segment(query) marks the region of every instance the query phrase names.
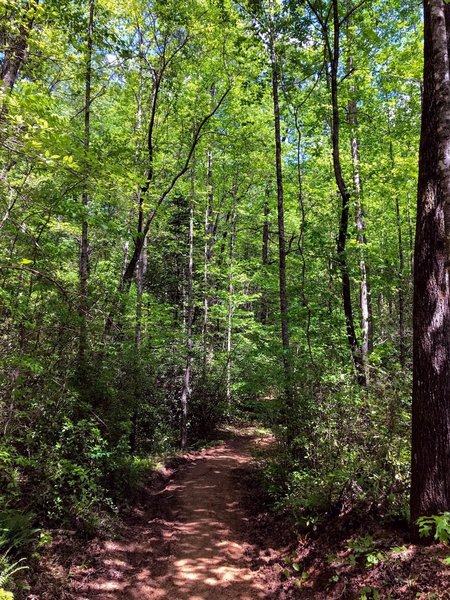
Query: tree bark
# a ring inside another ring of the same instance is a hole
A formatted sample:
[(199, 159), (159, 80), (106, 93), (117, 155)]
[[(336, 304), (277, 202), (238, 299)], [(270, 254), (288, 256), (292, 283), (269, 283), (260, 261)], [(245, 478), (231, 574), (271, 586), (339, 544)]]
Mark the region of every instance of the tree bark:
[[(365, 372), (366, 380), (368, 377), (367, 366), (369, 355), (372, 350), (373, 345), (372, 338), (373, 338), (372, 331), (373, 325), (368, 268), (365, 255), (367, 243), (366, 228), (363, 201), (363, 193), (359, 165), (360, 161), (359, 150), (359, 143), (356, 132), (358, 123), (357, 106), (354, 96), (356, 92), (355, 85), (351, 85), (351, 91), (352, 97), (348, 103), (348, 110), (349, 122), (351, 130), (351, 150), (353, 173), (353, 179), (356, 202), (355, 221), (357, 232), (357, 239), (360, 255), (359, 259), (360, 281), (360, 305), (362, 338), (361, 343), (361, 358)], [(353, 69), (353, 60), (350, 55), (349, 62), (349, 70)]]
[(421, 138), (419, 156), (419, 174), (414, 271), (413, 344), (412, 460), (411, 503), (411, 517), (413, 533), (417, 534), (415, 522), (419, 516), (434, 515), (450, 510), (450, 290), (449, 282), (450, 196), (450, 82), (449, 59), (450, 6), (442, 0), (425, 0), (424, 5), (424, 84)]
[(88, 225), (89, 185), (89, 161), (90, 139), (91, 91), (92, 67), (93, 37), (95, 0), (89, 0), (89, 17), (88, 21), (86, 55), (85, 88), (84, 125), (84, 141), (85, 177), (85, 185), (82, 196), (83, 215), (80, 248), (79, 267), (80, 289), (79, 312), (80, 323), (79, 340), (79, 372), (81, 379), (80, 383), (85, 388), (88, 366), (87, 361), (88, 345), (87, 316), (89, 304), (89, 291), (88, 287), (89, 273), (89, 248)]
[(281, 125), (279, 101), (279, 67), (275, 44), (275, 37), (274, 24), (272, 21), (270, 35), (270, 54), (272, 85), (272, 92), (274, 123), (275, 155), (275, 159), (277, 190), (277, 209), (279, 253), (279, 294), (281, 321), (281, 336), (283, 355), (286, 401), (288, 408), (292, 408), (293, 400), (291, 381), (290, 348), (290, 339), (288, 313), (289, 313), (286, 274), (286, 244), (284, 210), (284, 199), (281, 138)]
[(180, 431), (180, 445), (181, 449), (185, 448), (187, 444), (188, 434), (187, 425), (188, 427), (188, 409), (191, 387), (192, 355), (193, 349), (193, 339), (192, 335), (194, 311), (193, 294), (194, 266), (194, 200), (195, 196), (194, 183), (194, 176), (192, 173), (192, 192), (189, 225), (189, 252), (187, 276), (187, 307), (186, 330), (186, 364), (183, 379), (183, 383), (180, 402), (181, 408)]
[(235, 249), (236, 227), (236, 213), (235, 198), (233, 198), (233, 205), (231, 215), (230, 249), (229, 252), (229, 274), (228, 297), (227, 337), (227, 345), (226, 349), (227, 353), (227, 374), (226, 378), (227, 382), (226, 394), (228, 403), (231, 403), (232, 395), (231, 391), (232, 371), (232, 339), (233, 325), (234, 303), (234, 257)]
[[(269, 263), (269, 209), (268, 200), (265, 199), (263, 211), (264, 218), (262, 232), (262, 249), (261, 254), (262, 264), (264, 275), (267, 266)], [(267, 292), (264, 288), (261, 294), (260, 317), (261, 324), (267, 324), (269, 311)]]
[(2, 81), (4, 89), (12, 90), (16, 82), (20, 70), (27, 57), (29, 36), (33, 27), (39, 0), (33, 0), (25, 4), (24, 12), (27, 16), (26, 20), (19, 26), (19, 30), (17, 34), (12, 40), (9, 46), (6, 50), (0, 66), (0, 78)]
[(337, 261), (341, 272), (343, 305), (346, 323), (347, 337), (359, 385), (366, 385), (365, 367), (362, 357), (362, 350), (355, 331), (351, 291), (351, 286), (346, 253), (346, 244), (348, 236), (350, 193), (343, 177), (340, 155), (340, 127), (338, 77), (340, 50), (340, 28), (339, 5), (338, 0), (332, 0), (333, 20), (333, 45), (326, 43), (329, 48), (331, 95), (332, 103), (332, 123), (331, 127), (332, 143), (333, 165), (336, 182), (342, 201), (337, 248)]

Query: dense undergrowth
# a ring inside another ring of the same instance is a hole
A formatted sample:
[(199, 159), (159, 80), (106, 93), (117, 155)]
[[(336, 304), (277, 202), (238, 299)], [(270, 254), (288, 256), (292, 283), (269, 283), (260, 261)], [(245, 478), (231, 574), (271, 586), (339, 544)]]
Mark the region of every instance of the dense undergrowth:
[(409, 467), (410, 458), (409, 433), (409, 396), (408, 381), (399, 379), (395, 382), (387, 378), (364, 388), (349, 384), (317, 386), (306, 386), (300, 393), (296, 423), (300, 424), (295, 438), (289, 443), (285, 443), (285, 428), (274, 423), (274, 430), (280, 442), (276, 447), (264, 471), (266, 486), (277, 508), (291, 513), (298, 525), (307, 526), (319, 523), (322, 517), (328, 514), (338, 515), (360, 507), (384, 518), (404, 521), (408, 519)]
[[(96, 403), (86, 402), (86, 390), (79, 390), (73, 384), (59, 385), (55, 373), (53, 378), (42, 378), (31, 371), (23, 370), (12, 391), (15, 404), (14, 412), (5, 415), (5, 434), (0, 441), (0, 589), (19, 589), (29, 562), (38, 565), (40, 548), (52, 542), (52, 530), (61, 528), (74, 531), (77, 536), (89, 538), (112, 526), (122, 506), (131, 503), (156, 465), (178, 451), (178, 398), (172, 389), (170, 366), (157, 377), (151, 372), (140, 371), (139, 385), (136, 390), (137, 374), (118, 371), (116, 388), (98, 372), (89, 394), (95, 395)], [(224, 395), (216, 391), (224, 388), (211, 380), (205, 385), (200, 378), (193, 390), (191, 416), (189, 423), (190, 444), (197, 445), (214, 436), (215, 428), (226, 418), (228, 410)], [(20, 406), (28, 406), (28, 410), (20, 410)], [(139, 403), (132, 403), (139, 394)]]

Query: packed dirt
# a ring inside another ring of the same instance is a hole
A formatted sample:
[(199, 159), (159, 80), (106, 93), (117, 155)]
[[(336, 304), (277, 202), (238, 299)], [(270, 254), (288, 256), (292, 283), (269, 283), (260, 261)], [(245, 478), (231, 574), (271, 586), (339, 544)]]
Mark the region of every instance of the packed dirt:
[[(77, 598), (104, 600), (160, 600), (254, 600), (270, 597), (262, 573), (255, 569), (254, 555), (260, 552), (245, 539), (247, 517), (242, 507), (239, 477), (251, 461), (249, 447), (254, 442), (248, 433), (187, 457), (187, 461), (160, 491), (153, 492), (153, 497), (147, 499), (147, 507), (135, 510), (122, 534), (123, 541), (105, 541), (98, 554), (95, 569), (89, 569), (83, 574), (81, 570), (72, 583)], [(266, 550), (269, 556), (274, 551)]]
[(127, 511), (121, 513), (114, 530), (83, 544), (82, 539), (67, 532), (58, 533), (30, 579), (31, 594), (17, 595), (18, 600), (280, 600), (450, 600), (450, 567), (449, 548), (443, 544), (427, 547), (410, 544), (406, 528), (386, 524), (361, 508), (357, 511), (325, 519), (316, 530), (297, 535), (289, 522), (272, 512), (258, 475), (259, 467), (252, 457), (252, 448), (259, 448), (265, 455), (277, 447), (271, 438), (260, 438), (252, 427), (231, 433), (231, 439), (210, 448), (188, 453), (152, 475), (142, 491), (141, 497), (132, 501)]

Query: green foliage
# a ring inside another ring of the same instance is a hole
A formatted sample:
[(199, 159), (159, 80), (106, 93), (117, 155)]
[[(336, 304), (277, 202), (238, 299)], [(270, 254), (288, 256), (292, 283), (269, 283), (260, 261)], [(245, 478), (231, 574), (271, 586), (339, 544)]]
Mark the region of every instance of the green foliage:
[(1, 598), (1, 593), (6, 594), (5, 598), (8, 598), (8, 592), (2, 589), (9, 584), (17, 573), (27, 569), (28, 567), (22, 564), (24, 559), (13, 561), (8, 557), (8, 552), (0, 554), (0, 596)]
[(201, 379), (197, 381), (191, 395), (189, 427), (191, 440), (207, 440), (214, 436), (219, 425), (224, 422), (228, 411), (228, 405), (225, 393), (225, 382), (213, 374), (210, 374), (207, 380)]
[(20, 513), (14, 509), (6, 510), (0, 512), (0, 549), (9, 548), (19, 549), (25, 546), (29, 546), (35, 539), (40, 530), (34, 527), (36, 516), (34, 513)]
[(369, 535), (362, 536), (364, 537), (357, 538), (349, 543), (349, 547), (352, 551), (348, 558), (351, 563), (355, 563), (357, 558), (362, 557), (364, 558), (366, 567), (370, 568), (378, 564), (384, 557), (383, 553), (376, 550), (373, 538)]
[(293, 577), (293, 582), (300, 587), (306, 582), (309, 576), (307, 571), (302, 570), (301, 565), (298, 559), (298, 554), (294, 552), (284, 558), (284, 562), (286, 567), (283, 571), (284, 577), (288, 579)]
[(420, 536), (426, 538), (434, 537), (434, 539), (445, 544), (449, 544), (450, 540), (450, 512), (445, 512), (439, 515), (437, 515), (420, 517), (417, 521)]
[(315, 526), (321, 514), (347, 511), (357, 504), (376, 506), (379, 513), (392, 517), (404, 517), (407, 509), (408, 476), (409, 470), (409, 448), (407, 440), (407, 419), (408, 387), (391, 388), (387, 382), (384, 387), (375, 386), (362, 390), (355, 386), (342, 384), (338, 393), (332, 385), (328, 390), (315, 386), (315, 393), (304, 388), (299, 408), (307, 416), (305, 421), (298, 420), (298, 434), (293, 443), (293, 447), (280, 446), (272, 461), (265, 468), (266, 485), (279, 508), (292, 513), (301, 526)]
[(380, 598), (380, 594), (378, 590), (377, 589), (370, 586), (364, 586), (360, 591), (359, 593), (358, 600), (379, 600)]
[[(181, 389), (189, 363), (188, 440), (192, 445), (209, 438), (226, 419), (237, 416), (272, 428), (280, 443), (265, 470), (266, 484), (278, 508), (293, 513), (299, 524), (317, 527), (325, 513), (338, 514), (361, 504), (384, 516), (404, 516), (409, 482), (409, 406), (411, 327), (411, 265), (420, 109), (421, 18), (418, 4), (379, 0), (360, 4), (342, 31), (342, 57), (352, 53), (353, 69), (341, 64), (339, 95), (342, 170), (351, 194), (347, 251), (355, 323), (360, 322), (359, 289), (362, 257), (367, 264), (372, 302), (373, 346), (368, 365), (370, 383), (365, 390), (355, 385), (342, 307), (341, 278), (336, 258), (339, 202), (331, 162), (329, 81), (323, 68), (324, 32), (304, 3), (278, 3), (272, 20), (265, 3), (138, 0), (96, 2), (92, 58), (89, 151), (84, 126), (86, 79), (86, 8), (81, 2), (39, 2), (32, 28), (26, 26), (25, 2), (0, 1), (2, 61), (20, 29), (28, 30), (27, 54), (12, 90), (0, 100), (0, 194), (0, 513), (12, 519), (2, 527), (0, 545), (19, 547), (35, 538), (35, 521), (45, 527), (69, 523), (87, 536), (93, 533), (104, 511), (112, 512), (138, 488), (154, 461), (149, 456), (170, 453), (179, 443)], [(256, 32), (255, 9), (261, 28), (275, 27), (279, 67), (289, 316), (293, 402), (288, 405), (280, 329), (276, 183), (273, 140), (273, 108), (268, 50)], [(357, 135), (367, 241), (362, 249), (355, 221), (357, 203), (351, 147)], [(150, 223), (141, 261), (127, 285), (122, 278), (137, 243), (143, 236), (139, 220)], [(80, 296), (80, 238), (87, 226), (89, 270), (85, 303)], [(229, 92), (192, 147), (193, 133), (227, 88)], [(358, 108), (357, 126), (348, 120), (348, 102), (353, 97)], [(193, 212), (193, 242), (189, 236), (191, 207)], [(189, 256), (195, 265), (189, 282)], [(187, 296), (192, 283), (192, 307)]]

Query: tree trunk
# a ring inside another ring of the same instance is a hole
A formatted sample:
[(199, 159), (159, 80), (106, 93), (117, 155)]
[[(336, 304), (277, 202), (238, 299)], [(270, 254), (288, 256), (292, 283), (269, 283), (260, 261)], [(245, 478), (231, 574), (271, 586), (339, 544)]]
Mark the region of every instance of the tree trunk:
[(450, 195), (450, 82), (449, 59), (450, 6), (442, 0), (424, 1), (424, 86), (421, 139), (419, 157), (419, 174), (414, 271), (414, 299), (413, 322), (414, 331), (413, 358), (412, 450), (411, 515), (413, 533), (418, 534), (414, 523), (418, 517), (437, 514), (450, 510), (450, 291), (449, 283)]
[[(361, 344), (361, 357), (367, 380), (368, 372), (367, 367), (369, 355), (373, 348), (373, 323), (369, 277), (369, 272), (366, 260), (366, 252), (367, 240), (365, 218), (363, 202), (363, 191), (359, 166), (360, 162), (359, 141), (357, 136), (358, 118), (356, 98), (356, 85), (353, 81), (350, 87), (350, 99), (348, 103), (348, 115), (351, 132), (351, 152), (353, 172), (353, 179), (356, 204), (355, 221), (357, 232), (357, 239), (360, 255), (359, 263), (360, 275), (360, 306), (362, 339)], [(347, 37), (349, 49), (348, 62), (348, 72), (352, 73), (354, 69), (354, 62), (352, 50), (352, 36), (351, 27), (352, 23), (351, 18), (347, 21)], [(350, 4), (347, 10), (351, 10)]]
[[(405, 317), (405, 303), (404, 280), (404, 270), (405, 264), (403, 244), (403, 236), (401, 219), (399, 195), (395, 194), (395, 209), (398, 247), (398, 285), (397, 296), (398, 300), (399, 352), (399, 361), (401, 366), (405, 367), (406, 353)], [(389, 149), (392, 171), (395, 167), (395, 162), (392, 139), (390, 139), (389, 145)], [(391, 135), (390, 124), (388, 120), (388, 127), (389, 135)]]
[(87, 316), (89, 301), (89, 291), (88, 287), (89, 273), (89, 249), (88, 226), (89, 184), (89, 165), (90, 131), (91, 89), (92, 67), (93, 35), (94, 20), (95, 0), (89, 0), (89, 15), (87, 35), (85, 85), (84, 130), (85, 185), (82, 195), (83, 216), (80, 247), (79, 268), (80, 288), (79, 311), (80, 324), (79, 339), (79, 365), (80, 383), (84, 388), (87, 380), (88, 361), (87, 357), (88, 349)]
[[(262, 252), (261, 257), (264, 276), (266, 275), (266, 268), (269, 262), (269, 209), (268, 200), (266, 199), (264, 203), (264, 217), (262, 233)], [(267, 292), (266, 289), (263, 289), (261, 294), (260, 317), (261, 324), (267, 324), (269, 311)]]
[(27, 17), (25, 21), (19, 26), (19, 30), (16, 36), (12, 39), (11, 43), (5, 52), (0, 67), (0, 78), (2, 81), (4, 89), (12, 90), (16, 82), (20, 70), (27, 57), (29, 36), (33, 27), (39, 0), (35, 0), (27, 2), (23, 12)]
[[(355, 99), (351, 99), (348, 104), (349, 121), (352, 133), (351, 138), (351, 150), (354, 186), (356, 201), (355, 221), (357, 232), (357, 241), (359, 246), (360, 256), (359, 260), (360, 278), (360, 300), (361, 322), (362, 339), (361, 344), (361, 358), (367, 379), (367, 364), (369, 356), (373, 346), (372, 337), (372, 318), (370, 289), (368, 273), (368, 269), (365, 256), (365, 252), (367, 243), (366, 230), (362, 193), (362, 187), (359, 166), (359, 144), (356, 133), (357, 121), (357, 108)], [(354, 85), (351, 90), (354, 91)]]
[[(188, 407), (190, 395), (191, 385), (192, 358), (193, 344), (192, 329), (194, 312), (193, 295), (194, 264), (193, 260), (194, 252), (194, 199), (195, 195), (194, 188), (192, 190), (189, 225), (189, 253), (187, 277), (187, 307), (186, 330), (186, 349), (187, 353), (185, 370), (183, 378), (183, 383), (181, 395), (180, 445), (183, 450), (187, 444)], [(194, 187), (194, 175), (192, 175), (192, 189)]]
[(210, 285), (210, 274), (209, 270), (212, 257), (212, 252), (214, 240), (213, 231), (213, 201), (214, 197), (212, 177), (212, 167), (213, 159), (211, 147), (209, 148), (207, 154), (207, 171), (206, 175), (207, 191), (207, 196), (204, 221), (204, 272), (203, 315), (202, 333), (203, 343), (203, 378), (206, 379), (207, 373), (209, 346), (208, 332), (209, 326)]
[(288, 314), (288, 302), (286, 276), (286, 245), (284, 211), (284, 196), (282, 162), (281, 127), (279, 100), (279, 68), (276, 51), (274, 25), (272, 24), (270, 35), (270, 51), (272, 86), (272, 93), (274, 117), (275, 157), (277, 191), (277, 209), (279, 253), (279, 294), (281, 321), (281, 337), (283, 353), (283, 359), (285, 382), (286, 403), (288, 408), (292, 408), (293, 400), (291, 382), (290, 351), (290, 340)]
[(350, 348), (355, 369), (357, 373), (358, 382), (361, 386), (366, 384), (365, 368), (362, 356), (362, 350), (356, 334), (354, 322), (350, 279), (346, 254), (346, 245), (348, 234), (349, 212), (350, 194), (343, 177), (340, 155), (340, 128), (338, 82), (340, 43), (340, 21), (338, 0), (332, 0), (333, 18), (333, 50), (330, 46), (330, 71), (332, 106), (332, 124), (331, 128), (333, 156), (333, 166), (336, 182), (342, 201), (338, 240), (337, 245), (337, 261), (340, 269), (342, 281), (342, 293), (343, 305), (346, 323), (347, 337)]
[(227, 338), (227, 345), (226, 349), (227, 353), (227, 388), (226, 390), (228, 403), (230, 403), (232, 398), (231, 389), (232, 356), (232, 339), (234, 304), (234, 255), (236, 231), (236, 213), (235, 198), (233, 198), (233, 205), (231, 217), (230, 247), (229, 260), (229, 275), (228, 298)]

